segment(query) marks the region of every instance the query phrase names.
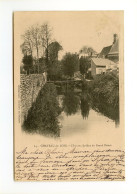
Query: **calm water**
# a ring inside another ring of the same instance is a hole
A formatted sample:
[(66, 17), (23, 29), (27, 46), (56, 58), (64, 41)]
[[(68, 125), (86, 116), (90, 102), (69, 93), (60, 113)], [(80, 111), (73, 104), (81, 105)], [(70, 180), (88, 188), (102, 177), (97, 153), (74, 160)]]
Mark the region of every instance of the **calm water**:
[(102, 139), (105, 134), (109, 137), (114, 133), (116, 128), (118, 128), (119, 122), (118, 109), (114, 109), (114, 107), (109, 107), (104, 104), (106, 103), (101, 104), (92, 99), (87, 90), (82, 90), (74, 87), (70, 88), (60, 87), (56, 86), (55, 91), (57, 88), (57, 96), (54, 96), (53, 92), (54, 88), (52, 90), (48, 90), (47, 94), (44, 93), (47, 92), (47, 88), (43, 88), (36, 101), (33, 105), (31, 109), (29, 110), (28, 115), (26, 122), (26, 126), (25, 131), (30, 133), (44, 135), (42, 136), (47, 136), (69, 138), (77, 136), (78, 138), (79, 134), (81, 137), (88, 134), (91, 135), (97, 134), (102, 135)]
[[(60, 116), (59, 117), (59, 122), (61, 123), (61, 127), (60, 136), (63, 137), (67, 137), (80, 134), (89, 133), (94, 130), (100, 130), (101, 127), (105, 132), (105, 130), (118, 128), (119, 125), (118, 112), (113, 110), (110, 110), (110, 106), (105, 109), (102, 108), (104, 107), (96, 107), (92, 101), (87, 91), (80, 91), (82, 92), (70, 90), (63, 95), (58, 95), (58, 98), (59, 104), (63, 111), (62, 111)], [(102, 112), (99, 111), (101, 110)]]

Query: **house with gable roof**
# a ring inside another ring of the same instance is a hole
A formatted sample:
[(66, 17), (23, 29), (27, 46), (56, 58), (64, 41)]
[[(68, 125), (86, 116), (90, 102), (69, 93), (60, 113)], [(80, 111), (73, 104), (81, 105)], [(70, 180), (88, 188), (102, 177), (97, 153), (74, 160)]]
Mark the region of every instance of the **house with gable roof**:
[(119, 59), (119, 42), (118, 35), (116, 34), (114, 34), (113, 39), (113, 44), (109, 46), (103, 48), (98, 57), (99, 58), (105, 58), (111, 60), (116, 63), (118, 63)]
[(101, 52), (98, 56), (98, 58), (107, 58), (107, 56), (111, 49), (112, 45), (109, 46), (105, 47), (104, 47)]
[(117, 64), (112, 61), (108, 59), (102, 58), (92, 58), (91, 61), (91, 72), (92, 76), (98, 75), (99, 74), (103, 74), (107, 72), (107, 70), (110, 70), (117, 69)]
[(119, 59), (119, 40), (117, 35), (115, 34), (114, 33), (114, 38), (115, 36), (113, 44), (108, 54), (107, 53), (107, 58), (117, 63), (118, 63)]

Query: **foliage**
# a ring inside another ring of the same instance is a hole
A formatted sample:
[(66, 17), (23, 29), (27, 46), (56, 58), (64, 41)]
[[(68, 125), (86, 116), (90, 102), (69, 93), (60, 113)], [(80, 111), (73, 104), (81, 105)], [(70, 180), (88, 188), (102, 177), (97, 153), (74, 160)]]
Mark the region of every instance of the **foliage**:
[(58, 53), (61, 49), (62, 51), (62, 46), (56, 41), (54, 42), (52, 42), (49, 46), (49, 56), (48, 71), (48, 75), (50, 80), (53, 80), (60, 79), (61, 75), (61, 66), (58, 60)]
[(67, 54), (63, 57), (62, 62), (64, 75), (66, 75), (70, 77), (73, 77), (75, 72), (77, 72), (79, 69), (79, 60), (77, 55), (76, 54), (66, 53)]
[(85, 78), (89, 80), (93, 80), (93, 75), (92, 77), (91, 71), (90, 71), (86, 73)]
[(54, 81), (58, 80), (62, 80), (62, 70), (61, 66), (59, 62), (57, 62), (53, 64), (52, 63), (49, 69), (48, 70), (48, 80)]
[(41, 25), (34, 25), (29, 27), (22, 36), (23, 40), (23, 42), (20, 47), (24, 56), (28, 56), (30, 55), (33, 57), (34, 61), (34, 65), (31, 70), (31, 73), (41, 73), (45, 71), (46, 70), (47, 71), (49, 76), (53, 77), (59, 69), (57, 65), (58, 63), (58, 53), (61, 49), (62, 51), (62, 47), (57, 41), (53, 41), (52, 38), (52, 30), (49, 24), (48, 23), (44, 23)]
[(58, 102), (56, 98), (57, 96), (56, 89), (54, 84), (45, 84), (39, 93), (37, 97), (36, 102), (33, 103), (31, 108), (29, 109), (27, 117), (24, 122), (24, 130), (28, 132), (39, 133), (47, 135), (58, 136), (60, 135), (60, 126), (58, 121), (58, 117), (61, 112)]
[(92, 56), (93, 53), (97, 53), (96, 52), (92, 47), (84, 46), (80, 49), (79, 53), (88, 54), (88, 56)]
[[(45, 63), (46, 65), (46, 61), (45, 57), (41, 57), (41, 59), (40, 57), (38, 62), (39, 66), (39, 73), (42, 73), (46, 71), (47, 69)], [(37, 60), (35, 63), (37, 67)]]
[(56, 41), (54, 42), (53, 42), (49, 45), (48, 50), (49, 48), (49, 59), (51, 62), (52, 63), (53, 63), (58, 60), (58, 53), (61, 49), (62, 51), (62, 46)]
[(104, 102), (114, 107), (119, 107), (119, 80), (118, 76), (112, 73), (108, 73), (108, 74), (97, 75), (94, 80), (90, 86), (90, 91), (95, 101), (95, 99), (100, 101), (100, 103), (104, 103)]
[(29, 56), (25, 55), (22, 60), (23, 64), (24, 64), (24, 68), (27, 72), (27, 74), (29, 74), (29, 70), (32, 68), (33, 64), (33, 59), (31, 55), (27, 55)]
[(79, 61), (79, 65), (80, 73), (85, 76), (85, 75), (87, 72), (90, 65), (89, 62), (88, 58), (84, 57), (81, 57)]
[(76, 85), (73, 82), (73, 86), (69, 83), (67, 87), (63, 86), (59, 87), (58, 93), (62, 95), (64, 95), (63, 100), (63, 109), (66, 114), (69, 115), (75, 114), (80, 108), (81, 110), (81, 114), (84, 120), (88, 117), (89, 113), (89, 111), (91, 108), (98, 112), (99, 112), (109, 118), (116, 121), (116, 122), (119, 121), (119, 80), (117, 76), (111, 73), (110, 74), (100, 75), (96, 76), (96, 78), (89, 82), (84, 79), (81, 84), (80, 82), (80, 87)]

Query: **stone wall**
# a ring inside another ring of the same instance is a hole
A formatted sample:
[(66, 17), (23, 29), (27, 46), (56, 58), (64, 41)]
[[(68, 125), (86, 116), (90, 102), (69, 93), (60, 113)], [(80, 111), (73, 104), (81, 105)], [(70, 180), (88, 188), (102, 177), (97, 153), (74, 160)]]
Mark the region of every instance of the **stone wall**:
[(27, 115), (29, 109), (34, 101), (35, 101), (38, 94), (40, 90), (44, 83), (43, 76), (42, 74), (32, 74), (28, 75), (22, 74), (20, 76), (20, 87), (21, 103), (21, 123), (23, 124), (24, 119)]

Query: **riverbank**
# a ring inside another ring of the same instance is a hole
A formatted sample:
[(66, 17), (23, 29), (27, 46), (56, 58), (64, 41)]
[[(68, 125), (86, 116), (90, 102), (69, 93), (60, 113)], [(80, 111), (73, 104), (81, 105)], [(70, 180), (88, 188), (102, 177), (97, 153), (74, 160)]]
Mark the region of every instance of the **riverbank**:
[[(114, 121), (117, 126), (119, 123), (119, 80), (117, 76), (111, 73), (103, 75), (99, 75), (94, 78), (91, 82), (84, 80), (78, 84), (69, 82), (66, 86), (66, 83), (57, 83), (57, 85), (53, 83), (47, 83), (43, 86), (39, 84), (37, 79), (35, 77), (35, 84), (29, 80), (28, 85), (28, 86), (23, 93), (26, 97), (21, 103), (25, 102), (26, 109), (23, 125), (24, 130), (30, 133), (38, 133), (48, 136), (46, 135), (56, 136), (60, 136), (60, 131), (61, 125), (63, 121), (59, 122), (59, 116), (62, 114), (65, 119), (65, 114), (69, 119), (69, 117), (74, 116), (74, 117), (78, 114), (84, 120), (88, 120), (92, 110)], [(32, 90), (34, 93), (35, 98), (32, 102)], [(29, 93), (25, 93), (26, 89), (31, 91)], [(22, 117), (24, 115), (23, 108), (22, 113)], [(31, 78), (25, 77), (29, 79)]]
[(119, 118), (119, 79), (117, 75), (112, 73), (107, 73), (109, 74), (105, 74), (97, 75), (94, 79), (89, 85), (88, 83), (88, 91), (91, 98), (91, 101), (94, 102), (94, 106), (91, 107), (97, 110), (101, 112), (106, 116), (114, 120), (118, 120)]
[(24, 121), (23, 125), (23, 129), (28, 132), (31, 133), (38, 133), (43, 135), (58, 136), (56, 137), (60, 136), (60, 126), (58, 121), (58, 117), (61, 112), (61, 108), (59, 107), (59, 103), (57, 99), (57, 94), (55, 85), (53, 84), (46, 83), (41, 89), (35, 101), (32, 105), (28, 112), (28, 114)]

